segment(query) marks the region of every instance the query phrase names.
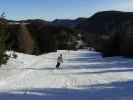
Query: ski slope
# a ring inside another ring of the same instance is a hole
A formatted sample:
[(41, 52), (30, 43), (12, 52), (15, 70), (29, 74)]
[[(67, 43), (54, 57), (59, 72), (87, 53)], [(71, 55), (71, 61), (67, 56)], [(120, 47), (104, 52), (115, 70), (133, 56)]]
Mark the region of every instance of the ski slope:
[[(114, 57), (102, 58), (100, 53), (96, 52), (89, 51), (85, 50), (73, 51), (58, 50), (60, 51), (37, 56), (29, 55), (18, 53), (18, 57), (17, 59), (13, 59), (13, 58), (8, 61), (8, 64), (4, 65), (0, 68), (0, 99), (3, 100), (133, 100), (133, 59), (131, 59), (120, 57)], [(64, 62), (60, 69), (58, 70), (55, 69), (56, 62), (57, 56), (61, 53), (63, 54)]]

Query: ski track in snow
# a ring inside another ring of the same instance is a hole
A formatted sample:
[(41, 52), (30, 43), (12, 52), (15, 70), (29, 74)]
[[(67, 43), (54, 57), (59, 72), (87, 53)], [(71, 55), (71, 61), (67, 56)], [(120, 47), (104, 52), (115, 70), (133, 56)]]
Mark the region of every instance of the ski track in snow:
[[(45, 54), (40, 56), (34, 56), (30, 55), (18, 54), (18, 58), (16, 60), (14, 59), (10, 59), (7, 65), (3, 65), (0, 69), (0, 98), (7, 100), (19, 100), (23, 99), (30, 100), (40, 100), (44, 99), (49, 100), (56, 100), (54, 99), (61, 100), (133, 100), (133, 95), (132, 97), (133, 89), (133, 59), (131, 59), (120, 57), (114, 57), (102, 58), (100, 54), (101, 53), (84, 50), (74, 51), (59, 50), (58, 52)], [(61, 53), (63, 54), (64, 62), (60, 69), (59, 70), (55, 69), (56, 61), (57, 56)]]

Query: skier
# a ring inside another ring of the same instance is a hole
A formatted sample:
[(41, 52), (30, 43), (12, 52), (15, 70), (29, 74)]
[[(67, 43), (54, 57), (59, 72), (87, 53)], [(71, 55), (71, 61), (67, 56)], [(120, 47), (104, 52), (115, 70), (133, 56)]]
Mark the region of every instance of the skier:
[(61, 53), (59, 57), (58, 55), (56, 67), (58, 70), (61, 64), (62, 62), (63, 64), (63, 58)]

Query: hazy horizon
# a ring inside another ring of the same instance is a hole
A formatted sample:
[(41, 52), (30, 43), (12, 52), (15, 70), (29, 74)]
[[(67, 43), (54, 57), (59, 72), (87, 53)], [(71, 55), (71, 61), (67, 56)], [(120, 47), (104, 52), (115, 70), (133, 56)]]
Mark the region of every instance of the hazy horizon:
[(57, 0), (21, 0), (22, 1), (18, 0), (2, 0), (0, 4), (0, 13), (5, 12), (7, 17), (5, 18), (13, 20), (33, 19), (41, 19), (51, 21), (57, 19), (75, 19), (81, 17), (89, 17), (96, 13), (96, 12), (103, 11), (111, 11), (109, 10), (121, 11), (132, 12), (133, 10), (132, 5), (133, 7), (133, 1), (129, 0), (122, 0), (124, 1), (118, 0), (100, 0), (102, 1), (94, 0)]

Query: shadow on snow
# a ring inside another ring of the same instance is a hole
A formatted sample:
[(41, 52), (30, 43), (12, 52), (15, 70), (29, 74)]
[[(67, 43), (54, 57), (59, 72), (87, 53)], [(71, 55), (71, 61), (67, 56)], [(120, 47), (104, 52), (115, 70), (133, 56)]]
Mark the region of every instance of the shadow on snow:
[(106, 84), (99, 84), (87, 86), (78, 86), (82, 88), (83, 89), (76, 89), (58, 88), (48, 88), (40, 89), (38, 88), (32, 89), (14, 90), (14, 92), (2, 93), (0, 93), (0, 96), (1, 100), (42, 100), (40, 99), (47, 100), (80, 100), (133, 100), (133, 94), (132, 96), (133, 90), (133, 81), (127, 81), (125, 82), (114, 82)]

